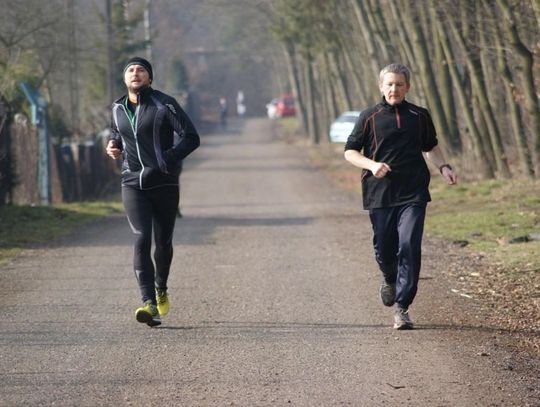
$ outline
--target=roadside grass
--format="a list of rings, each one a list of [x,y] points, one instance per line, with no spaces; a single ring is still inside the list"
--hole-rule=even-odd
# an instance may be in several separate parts
[[[452,240],[459,244],[467,244],[470,250],[485,253],[492,262],[510,269],[518,269],[536,272],[540,272],[540,240],[529,240],[530,233],[540,233],[540,183],[526,180],[493,180],[477,182],[463,182],[454,187],[448,187],[441,178],[434,177],[430,188],[434,200],[428,207],[429,215],[426,220],[426,233]],[[511,243],[513,239],[521,240],[523,242]]]
[[[454,285],[459,288],[459,295],[466,295],[474,299],[481,299],[481,307],[492,323],[523,334],[517,343],[540,355],[540,294],[540,240],[526,238],[540,232],[540,183],[521,179],[474,182],[463,182],[454,187],[448,187],[440,177],[433,177],[432,190],[433,201],[428,207],[429,214],[426,219],[426,231],[428,235],[438,236],[451,241],[459,247],[466,244],[462,249],[464,254],[472,254],[466,263],[457,262],[446,272],[454,277]]]
[[[40,206],[25,206],[9,205],[0,207],[0,264],[7,262],[18,254],[22,249],[31,245],[48,242],[68,234],[76,228],[98,218],[122,212],[123,210],[120,202],[108,201],[89,202],[62,204],[48,207]]]
[[[286,117],[278,119],[279,121],[280,130],[286,133],[294,133],[298,131],[299,129],[299,122],[297,118],[295,117]]]

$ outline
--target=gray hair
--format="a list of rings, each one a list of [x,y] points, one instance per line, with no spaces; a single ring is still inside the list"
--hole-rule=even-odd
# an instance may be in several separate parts
[[[379,77],[379,81],[382,81],[384,76],[386,73],[403,74],[405,78],[407,84],[409,84],[411,75],[410,71],[408,67],[402,64],[398,63],[393,63],[384,67],[380,72]]]

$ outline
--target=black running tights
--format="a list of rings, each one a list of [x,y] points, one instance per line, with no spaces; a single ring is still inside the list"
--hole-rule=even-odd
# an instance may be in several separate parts
[[[127,186],[122,186],[122,199],[129,223],[135,236],[134,255],[133,266],[141,293],[143,302],[149,300],[156,304],[155,288],[166,289],[173,253],[172,239],[179,201],[179,186],[172,185],[146,190],[142,190]],[[155,267],[151,256],[152,236],[152,230],[154,234],[155,246],[154,255]]]

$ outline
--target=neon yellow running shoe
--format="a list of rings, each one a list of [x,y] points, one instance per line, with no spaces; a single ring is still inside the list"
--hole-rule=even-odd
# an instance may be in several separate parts
[[[138,308],[135,313],[136,320],[141,323],[145,323],[151,327],[156,326],[161,324],[160,316],[156,305],[152,304],[151,301],[146,301],[143,306]]]
[[[160,316],[164,316],[168,314],[170,305],[168,297],[167,290],[165,289],[156,289],[156,293],[157,309],[159,313]]]

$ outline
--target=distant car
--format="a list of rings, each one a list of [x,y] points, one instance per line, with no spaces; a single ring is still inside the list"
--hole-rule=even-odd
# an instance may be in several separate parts
[[[361,112],[359,111],[347,111],[342,114],[332,123],[330,127],[329,136],[330,142],[335,143],[345,143],[352,131]]]
[[[275,119],[277,116],[277,107],[278,99],[276,98],[277,99],[273,99],[266,105],[267,113],[268,118],[273,119]]]
[[[276,116],[280,118],[281,117],[294,116],[296,115],[296,111],[294,97],[291,95],[286,94],[279,97],[277,101],[276,108]]]

